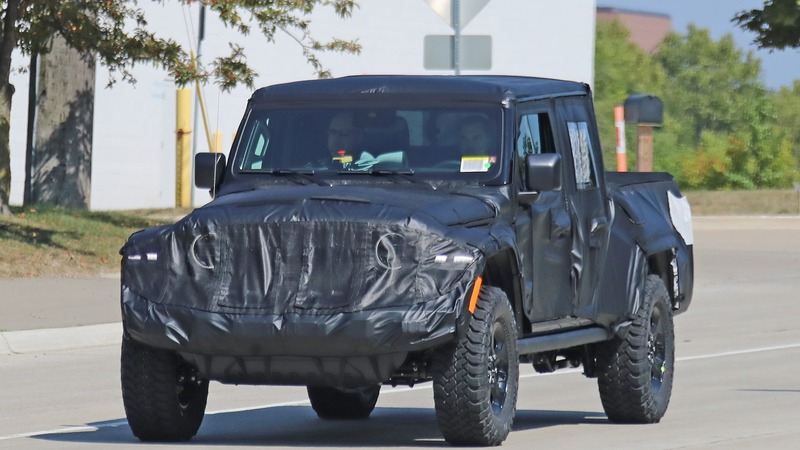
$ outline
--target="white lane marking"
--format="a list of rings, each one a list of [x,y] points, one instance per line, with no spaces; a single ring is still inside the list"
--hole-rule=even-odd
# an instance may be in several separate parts
[[[116,421],[104,423],[93,426],[75,426],[49,430],[15,434],[6,436],[0,436],[0,441],[13,439],[34,437],[38,436],[54,434],[58,434],[75,433],[96,431],[103,428],[113,428],[125,425],[127,425],[127,420],[119,420]]]
[[[794,344],[790,344],[775,346],[757,348],[733,351],[702,355],[676,358],[677,361],[688,361],[717,358],[721,357],[734,356],[755,353],[774,351],[798,348],[800,348],[800,343],[796,343]]]
[[[235,408],[222,410],[211,412],[206,413],[206,415],[214,415],[236,413],[244,412],[262,409],[273,408],[288,406],[296,406],[306,404],[310,404],[310,400],[306,399],[304,400],[300,400],[283,402],[260,406]]]
[[[74,433],[95,431],[105,428],[112,428],[127,425],[127,420],[119,420],[91,426],[80,426],[22,433],[12,435],[0,436],[0,441],[14,439],[35,437],[44,435]],[[676,361],[691,361],[743,355],[748,354],[800,348],[800,343],[740,350],[676,358]],[[214,415],[235,413],[289,406],[295,406],[309,404],[309,400],[300,400],[283,402],[257,406],[220,410],[206,413],[206,415]],[[429,383],[418,386],[395,388],[380,394],[384,395],[431,389],[433,385]],[[521,375],[521,379],[545,376],[550,376],[580,373],[582,369],[577,368],[548,373],[537,373]]]

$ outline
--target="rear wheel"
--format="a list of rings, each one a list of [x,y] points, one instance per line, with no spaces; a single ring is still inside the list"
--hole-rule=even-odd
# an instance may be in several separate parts
[[[200,376],[197,370],[183,360],[173,351],[153,348],[124,337],[122,345],[121,360],[121,379],[124,407],[129,425],[134,435],[142,441],[185,441],[190,439],[196,434],[203,419],[207,400],[209,382]]]
[[[380,392],[380,385],[375,386],[346,391],[331,387],[320,387],[308,386],[307,390],[309,399],[312,407],[319,417],[323,419],[366,419],[374,409]]]
[[[506,295],[502,290],[492,287],[482,287],[475,313],[471,316],[468,331],[454,345],[440,350],[434,361],[434,397],[437,417],[441,431],[446,441],[455,445],[469,445],[492,446],[501,444],[506,438],[511,428],[515,412],[518,386],[518,358],[515,319]]]
[[[658,423],[665,413],[670,400],[674,373],[674,334],[672,310],[669,295],[662,279],[654,274],[646,278],[644,301],[640,309],[637,313],[624,338],[616,337],[613,340],[597,345],[598,383],[602,403],[609,420],[618,423]]]

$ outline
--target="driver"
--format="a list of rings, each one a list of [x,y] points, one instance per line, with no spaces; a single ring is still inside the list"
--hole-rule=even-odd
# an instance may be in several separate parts
[[[491,125],[487,119],[481,116],[469,116],[461,121],[459,128],[459,150],[462,156],[486,156],[492,154],[492,140]]]
[[[330,121],[328,127],[328,136],[327,143],[328,151],[332,158],[344,164],[353,161],[353,156],[357,147],[361,141],[363,133],[359,127],[355,126],[354,119],[354,114],[351,112],[340,112],[333,116]]]

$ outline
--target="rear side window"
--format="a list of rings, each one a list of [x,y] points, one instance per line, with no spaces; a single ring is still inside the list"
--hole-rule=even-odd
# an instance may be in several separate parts
[[[569,121],[567,124],[574,165],[575,177],[578,189],[581,190],[589,189],[597,186],[594,168],[593,154],[589,130],[587,122],[573,122]]]

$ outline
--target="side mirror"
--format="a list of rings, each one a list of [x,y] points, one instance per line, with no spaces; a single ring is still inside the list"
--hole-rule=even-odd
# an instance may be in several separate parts
[[[195,181],[195,186],[199,188],[206,188],[212,190],[212,198],[223,176],[226,163],[225,155],[221,153],[199,153],[195,155],[194,175]]]
[[[527,156],[525,160],[525,165],[526,179],[525,186],[528,191],[542,192],[543,191],[556,191],[561,190],[562,186],[561,171],[561,155],[554,153],[547,153],[543,154],[532,154]]]

